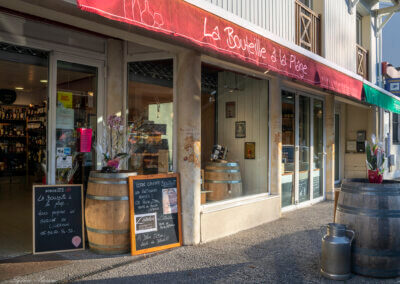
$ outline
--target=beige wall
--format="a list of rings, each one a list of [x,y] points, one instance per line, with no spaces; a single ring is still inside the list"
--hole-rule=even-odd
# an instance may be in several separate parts
[[[362,130],[366,130],[367,139],[370,140],[373,133],[376,135],[376,117],[375,108],[372,108],[364,106],[358,106],[348,104],[344,105],[346,115],[346,121],[345,125],[346,129],[346,142],[344,146],[345,148],[348,140],[356,141],[357,131]],[[366,153],[349,153],[346,148],[344,163],[344,178],[367,178]]]
[[[201,243],[207,242],[233,234],[243,230],[249,229],[270,221],[277,220],[280,216],[280,198],[277,196],[272,196],[259,201],[244,202],[223,210],[215,210],[203,211],[201,215]]]

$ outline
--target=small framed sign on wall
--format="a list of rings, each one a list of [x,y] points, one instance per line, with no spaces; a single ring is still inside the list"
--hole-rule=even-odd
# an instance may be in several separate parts
[[[255,159],[255,142],[245,142],[244,157],[246,159]]]
[[[237,121],[235,124],[235,138],[245,138],[246,136],[246,121]]]
[[[236,102],[234,101],[230,101],[232,102],[226,102],[226,118],[235,118],[236,116]]]

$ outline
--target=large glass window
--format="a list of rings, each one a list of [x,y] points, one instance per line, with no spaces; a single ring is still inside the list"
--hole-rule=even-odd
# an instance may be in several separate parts
[[[137,172],[140,174],[149,174],[166,173],[173,170],[173,161],[172,157],[173,141],[173,59],[169,60],[134,62],[128,64],[128,124],[132,126],[130,136],[130,143],[133,149],[130,149],[129,170]]]
[[[392,138],[394,144],[400,144],[400,140],[399,133],[400,133],[399,128],[399,117],[400,115],[395,113],[393,113],[392,116],[392,127],[393,131]]]
[[[61,61],[57,62],[57,97],[56,120],[56,183],[67,183],[86,184],[90,171],[96,169],[96,154],[91,144],[95,141],[97,126],[97,68],[89,66]]]
[[[202,138],[201,136],[203,181],[202,202],[214,202],[242,196],[267,193],[268,189],[268,81],[225,70],[215,66],[202,65]]]

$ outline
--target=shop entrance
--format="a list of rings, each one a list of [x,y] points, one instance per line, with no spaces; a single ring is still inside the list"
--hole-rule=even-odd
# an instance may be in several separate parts
[[[32,248],[32,185],[46,183],[47,160],[48,96],[49,53],[38,50],[1,43],[0,44],[0,188],[0,259],[31,252]]]
[[[324,121],[324,111],[323,100],[303,94],[299,94],[284,90],[282,93],[282,207],[286,207],[308,202],[323,197],[324,179],[324,133],[323,129]]]
[[[102,130],[103,118],[101,114],[104,106],[97,98],[102,97],[103,89],[98,79],[103,72],[104,62],[60,54],[56,52],[51,53],[30,48],[0,43],[0,243],[0,259],[8,258],[32,252],[32,185],[49,184],[83,184],[85,190],[90,171],[99,168],[97,155],[102,155],[94,150],[95,141]]]

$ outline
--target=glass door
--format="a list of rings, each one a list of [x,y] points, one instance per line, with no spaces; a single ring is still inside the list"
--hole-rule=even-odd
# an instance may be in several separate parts
[[[282,177],[282,207],[285,207],[309,201],[323,196],[323,192],[324,184],[323,180],[324,174],[324,114],[323,101],[313,97],[284,90],[282,93],[282,167],[281,171]]]
[[[295,94],[291,92],[286,91],[282,91],[282,163],[281,172],[282,176],[281,180],[282,184],[282,191],[281,195],[282,199],[282,207],[283,207],[295,204],[295,194],[294,187],[295,175],[294,177],[295,169],[295,138],[296,134],[295,111]]]
[[[298,142],[296,148],[296,155],[298,152],[298,165],[296,165],[296,169],[298,166],[298,201],[302,202],[310,200],[310,134],[310,104],[311,98],[304,96],[301,95],[297,96],[298,102],[298,117],[297,115],[298,123]]]
[[[51,126],[50,128],[52,140],[50,161],[51,165],[51,170],[50,175],[52,184],[67,184],[72,183],[86,186],[90,171],[98,169],[98,154],[95,150],[95,146],[102,130],[102,89],[99,78],[103,71],[102,66],[102,62],[92,61],[82,58],[78,58],[59,55],[53,55],[51,62],[53,70],[51,74],[54,82],[51,87]]]

